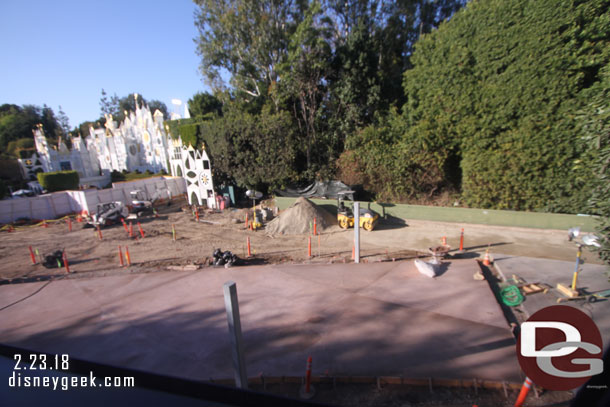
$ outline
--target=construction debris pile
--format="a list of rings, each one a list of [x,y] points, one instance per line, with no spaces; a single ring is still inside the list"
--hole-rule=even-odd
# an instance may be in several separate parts
[[[337,224],[337,219],[332,214],[318,206],[306,198],[301,197],[296,200],[294,204],[280,213],[278,217],[274,219],[266,225],[266,233],[271,236],[276,235],[287,235],[311,233],[311,229],[315,218],[317,226],[318,233]]]

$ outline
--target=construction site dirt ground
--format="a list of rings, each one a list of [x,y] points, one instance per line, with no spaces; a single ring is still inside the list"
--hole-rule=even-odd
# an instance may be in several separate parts
[[[350,265],[354,232],[331,226],[312,238],[312,257],[308,257],[309,234],[267,236],[264,230],[251,231],[244,228],[245,209],[202,213],[198,223],[192,213],[183,211],[184,201],[160,209],[159,217],[140,220],[145,238],[141,238],[136,222],[132,239],[120,224],[102,229],[101,241],[95,230],[74,222],[70,233],[66,221],[50,222],[48,227],[34,226],[0,233],[0,298],[3,315],[1,342],[54,352],[67,351],[86,359],[204,380],[211,376],[231,376],[221,286],[225,280],[237,281],[246,339],[250,340],[251,377],[260,373],[294,375],[303,374],[305,356],[295,352],[310,348],[317,352],[314,374],[371,375],[406,375],[409,358],[404,351],[403,341],[422,345],[414,366],[420,376],[465,376],[517,382],[522,378],[517,367],[512,336],[488,283],[471,278],[477,267],[476,259],[489,247],[493,253],[568,261],[574,261],[577,247],[567,239],[567,231],[517,228],[405,220],[381,221],[373,232],[360,231],[363,265]],[[356,391],[343,392],[321,388],[321,400],[346,405],[472,405],[512,405],[516,392],[491,391],[487,403],[472,397],[472,389],[439,391],[441,400],[412,392],[403,397],[403,391],[362,386]],[[464,255],[450,260],[439,279],[429,279],[416,272],[411,261],[401,261],[429,255],[427,248],[439,245],[444,235],[452,248],[459,248],[460,228],[464,228]],[[245,259],[247,237],[250,241],[253,256],[243,262],[254,267],[214,268],[208,265],[214,249],[230,250]],[[31,261],[28,245],[41,255],[64,248],[70,264],[70,275],[62,268],[46,268]],[[569,394],[548,393],[531,405],[542,405],[569,398]],[[130,249],[131,267],[119,267],[118,247]],[[276,342],[270,353],[286,355],[278,359],[265,353],[268,334]],[[380,349],[384,357],[367,356],[363,349]],[[594,253],[584,253],[586,263],[599,263]],[[403,323],[403,313],[420,321],[415,325]],[[426,354],[436,354],[436,364],[423,363]],[[274,391],[291,395],[292,390],[281,385]],[[203,335],[211,348],[202,350],[202,339],[192,335]],[[350,345],[345,349],[333,348],[338,342]],[[390,332],[395,333],[397,343],[392,343]],[[333,321],[343,326],[335,332]],[[176,233],[176,242],[172,238],[172,224]]]
[[[38,226],[22,227],[11,233],[0,233],[0,282],[7,280],[34,281],[52,276],[66,274],[63,269],[44,268],[40,263],[42,256],[59,249],[65,249],[72,277],[102,275],[131,272],[149,272],[192,265],[204,266],[215,249],[230,250],[244,260],[247,249],[247,238],[250,238],[252,257],[246,264],[323,263],[351,261],[354,229],[343,230],[334,225],[312,238],[312,258],[308,257],[308,234],[267,236],[264,230],[254,231],[246,230],[244,222],[246,209],[229,209],[219,213],[202,213],[198,223],[192,213],[182,211],[185,202],[174,202],[171,207],[159,207],[159,218],[143,218],[140,222],[145,238],[140,235],[138,225],[134,222],[134,237],[130,237],[120,224],[103,228],[101,241],[95,229],[85,228],[83,223],[72,222],[72,232],[68,231],[68,221],[50,222],[46,228]],[[446,236],[448,245],[455,249],[459,247],[460,229],[464,228],[464,249],[472,257],[480,256],[487,249],[504,254],[572,261],[576,255],[576,246],[567,240],[567,231],[531,229],[422,221],[398,220],[386,221],[382,218],[373,232],[361,231],[361,256],[364,262],[406,259],[428,255],[428,248],[439,245],[442,237]],[[132,267],[119,269],[119,245],[123,253],[128,247]],[[601,264],[596,255],[585,251],[584,256],[586,262]],[[32,265],[28,246],[38,253],[37,265]],[[172,238],[172,224],[176,232],[176,242]]]

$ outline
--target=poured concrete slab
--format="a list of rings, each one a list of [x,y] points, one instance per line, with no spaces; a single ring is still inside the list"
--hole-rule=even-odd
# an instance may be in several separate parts
[[[574,262],[495,254],[494,264],[506,279],[510,279],[514,274],[529,282],[538,282],[547,284],[552,287],[546,294],[540,293],[527,295],[522,305],[528,316],[545,307],[557,304],[557,299],[565,297],[556,289],[558,282],[570,287],[576,263],[576,249],[574,249]],[[610,298],[591,302],[584,300],[574,300],[561,302],[561,305],[566,305],[574,307],[584,312],[592,318],[600,330],[605,346],[610,345]],[[585,263],[580,265],[577,288],[587,293],[595,293],[610,290],[610,270],[607,266],[587,263],[585,258]]]
[[[411,261],[393,263],[242,267],[227,270],[209,268],[194,272],[166,272],[124,275],[93,279],[78,279],[0,286],[0,342],[49,352],[66,353],[79,358],[194,379],[229,378],[233,376],[222,290],[223,283],[230,280],[237,282],[248,375],[303,375],[307,356],[313,356],[313,374],[348,375],[402,375],[406,377],[471,378],[514,381],[521,379],[513,338],[487,283],[473,280],[472,276],[478,267],[474,260],[454,260],[443,265],[443,274],[433,280],[419,274]]]

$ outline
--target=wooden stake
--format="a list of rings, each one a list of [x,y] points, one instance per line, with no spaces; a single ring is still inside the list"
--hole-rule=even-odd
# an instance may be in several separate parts
[[[142,240],[145,236],[145,235],[140,223],[141,222],[137,222],[137,224],[139,228],[140,233]]]

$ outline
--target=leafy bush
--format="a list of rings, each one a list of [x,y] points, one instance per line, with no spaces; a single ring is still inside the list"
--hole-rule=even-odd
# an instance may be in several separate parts
[[[66,190],[77,190],[79,187],[79,178],[78,171],[67,171],[49,172],[45,173],[41,172],[37,174],[38,181],[43,188],[49,192],[52,192]]]
[[[118,182],[125,181],[126,179],[126,177],[127,171],[120,172],[115,170],[114,169],[111,173],[111,182]]]

